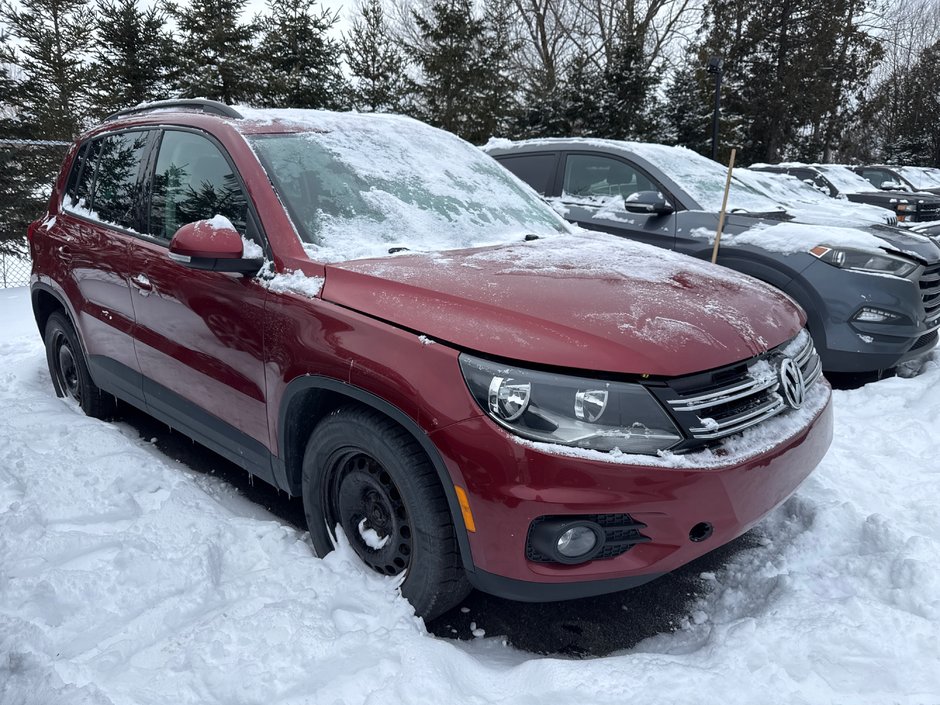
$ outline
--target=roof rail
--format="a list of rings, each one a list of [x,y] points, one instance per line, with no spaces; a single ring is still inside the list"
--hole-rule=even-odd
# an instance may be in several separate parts
[[[183,108],[224,117],[239,119],[243,117],[239,112],[232,107],[220,102],[203,98],[194,98],[192,99],[171,99],[152,102],[120,110],[106,117],[104,121],[110,121],[118,118],[161,109]]]

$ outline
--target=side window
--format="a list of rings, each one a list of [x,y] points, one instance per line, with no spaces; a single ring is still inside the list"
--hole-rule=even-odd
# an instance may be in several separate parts
[[[543,196],[550,193],[558,154],[550,153],[512,156],[499,157],[497,161],[504,167]]]
[[[97,154],[97,165],[93,196],[91,206],[101,221],[130,229],[138,227],[138,209],[140,200],[139,173],[141,161],[144,154],[149,133],[140,131],[108,135],[101,142]]]
[[[625,198],[642,191],[660,191],[659,187],[643,174],[625,162],[604,156],[572,154],[566,157],[563,192],[563,199],[571,202],[601,204],[608,202],[612,196]]]
[[[97,161],[97,156],[102,140],[96,139],[82,144],[72,165],[66,188],[66,205],[90,207],[91,203],[91,195]]]
[[[887,173],[881,170],[864,168],[866,169],[862,169],[861,175],[873,185],[877,188],[880,188],[882,184],[885,180],[891,180]]]
[[[210,219],[217,215],[224,215],[241,234],[246,235],[248,216],[248,202],[236,176],[221,152],[210,140],[200,135],[188,132],[169,130],[163,133],[153,181],[148,233],[158,238],[169,240],[182,225],[200,220]]]

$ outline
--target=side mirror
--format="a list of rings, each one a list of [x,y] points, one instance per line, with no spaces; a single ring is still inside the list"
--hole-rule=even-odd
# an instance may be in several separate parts
[[[183,225],[174,235],[169,246],[169,258],[192,269],[249,274],[257,273],[263,265],[263,259],[259,257],[245,258],[242,237],[231,225],[228,221],[217,216],[211,220],[203,220]]]
[[[662,194],[656,191],[639,191],[629,196],[624,199],[624,207],[627,211],[637,213],[649,213],[657,215],[668,215],[675,212],[675,208],[663,198]]]

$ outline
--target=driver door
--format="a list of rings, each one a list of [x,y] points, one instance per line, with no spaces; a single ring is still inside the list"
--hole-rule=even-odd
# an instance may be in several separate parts
[[[676,213],[665,215],[634,211],[629,208],[630,200],[642,192],[664,192],[660,185],[640,169],[622,158],[590,153],[566,153],[564,157],[560,199],[567,219],[586,229],[607,232],[668,249],[675,248]]]
[[[173,425],[201,437],[209,447],[256,472],[266,463],[270,440],[267,422],[264,364],[264,309],[267,292],[257,278],[230,273],[192,269],[168,257],[168,245],[176,230],[184,224],[224,215],[244,237],[265,245],[248,196],[233,162],[217,143],[204,134],[167,128],[163,131],[150,171],[150,205],[146,220],[146,231],[130,249],[131,281],[136,322],[135,347],[143,377],[143,390],[147,405],[157,417],[173,419]]]

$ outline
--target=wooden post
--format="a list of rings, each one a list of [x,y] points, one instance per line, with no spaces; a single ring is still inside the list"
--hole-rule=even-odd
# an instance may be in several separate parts
[[[716,264],[726,213],[727,203],[736,153],[736,149],[732,147],[721,208],[719,215],[719,219],[711,262]]]

